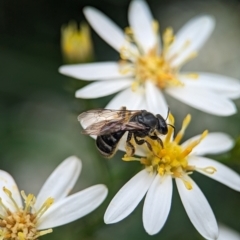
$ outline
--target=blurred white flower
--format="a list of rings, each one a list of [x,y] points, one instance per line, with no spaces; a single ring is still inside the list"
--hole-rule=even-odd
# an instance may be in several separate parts
[[[91,212],[95,209],[102,203],[106,196],[108,191],[105,185],[96,185],[74,194],[70,196],[67,196],[75,184],[79,176],[82,165],[80,160],[73,156],[63,161],[53,172],[46,181],[36,198],[33,194],[26,195],[23,191],[19,192],[17,185],[11,175],[4,171],[0,170],[0,222],[0,239],[23,240],[37,239],[39,237],[48,233],[53,232],[51,228],[66,224],[82,217]],[[21,196],[22,196],[24,203],[22,203]]]
[[[240,240],[240,234],[234,230],[229,228],[230,227],[223,226],[225,225],[220,224],[219,227],[219,236],[217,240]]]
[[[202,135],[196,136],[181,144],[179,144],[190,121],[190,115],[188,115],[183,122],[182,130],[173,139],[173,129],[170,125],[168,133],[165,137],[162,137],[164,148],[156,141],[150,139],[148,140],[152,147],[152,151],[149,151],[147,147],[137,152],[141,157],[131,157],[125,156],[122,160],[129,161],[138,161],[145,166],[145,169],[139,172],[122,187],[112,200],[105,213],[104,220],[107,224],[115,223],[127,217],[137,206],[146,193],[143,210],[143,224],[147,233],[151,235],[158,233],[162,228],[165,223],[169,213],[171,205],[173,183],[172,180],[175,179],[179,194],[184,207],[192,223],[201,235],[207,239],[217,239],[218,235],[218,226],[213,212],[207,200],[197,185],[190,176],[194,171],[199,172],[224,184],[237,191],[240,191],[240,176],[234,171],[220,163],[211,159],[200,156],[206,154],[214,154],[224,152],[232,148],[234,142],[229,136],[223,133],[209,133],[205,130]],[[174,118],[170,114],[170,124],[174,124]],[[124,149],[123,145],[119,148]]]
[[[129,19],[130,27],[126,29],[125,33],[105,15],[96,9],[89,7],[84,9],[85,15],[91,25],[100,36],[110,45],[120,53],[120,62],[105,62],[85,64],[69,65],[60,67],[60,73],[87,81],[98,80],[86,86],[76,92],[76,97],[81,98],[96,98],[106,96],[121,91],[110,102],[106,108],[113,109],[118,109],[123,105],[130,109],[146,109],[155,113],[165,114],[167,111],[167,105],[163,93],[164,92],[181,101],[193,107],[211,114],[222,116],[230,115],[236,113],[236,108],[234,104],[230,99],[238,98],[240,95],[240,82],[235,79],[221,75],[201,72],[192,73],[188,72],[180,72],[181,67],[188,61],[193,58],[208,38],[213,30],[215,23],[214,19],[210,16],[205,15],[196,17],[187,22],[174,36],[171,28],[166,29],[162,37],[162,43],[159,35],[158,24],[154,21],[149,8],[144,0],[133,0],[130,5],[129,12]]]

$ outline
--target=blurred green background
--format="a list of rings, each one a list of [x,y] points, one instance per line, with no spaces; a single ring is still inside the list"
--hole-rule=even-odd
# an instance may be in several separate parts
[[[81,135],[81,128],[77,120],[78,114],[92,108],[104,107],[113,96],[92,100],[75,99],[74,95],[75,91],[88,83],[60,75],[57,68],[63,64],[60,47],[60,27],[72,20],[79,22],[85,19],[81,11],[84,6],[91,5],[101,10],[123,28],[128,26],[127,18],[128,0],[70,0],[66,1],[40,0],[36,1],[26,0],[17,1],[11,0],[0,0],[0,163],[0,168],[7,171],[14,176],[20,189],[24,189],[26,193],[32,193],[37,194],[41,186],[47,177],[60,162],[71,155],[75,155],[83,160],[83,170],[74,190],[78,191],[94,184],[103,183],[109,187],[109,196],[98,209],[84,218],[64,226],[54,229],[53,233],[42,237],[42,239],[81,239],[114,240],[127,239],[164,239],[168,240],[177,239],[202,239],[190,222],[182,205],[176,189],[174,189],[171,212],[167,221],[161,232],[155,236],[148,236],[143,229],[141,216],[142,212],[142,202],[129,217],[114,225],[105,225],[103,221],[103,214],[109,202],[122,185],[142,168],[136,163],[126,163],[120,160],[123,154],[118,152],[113,159],[107,160],[100,156],[95,147],[94,140],[86,136]],[[154,16],[160,23],[161,33],[167,26],[172,26],[176,32],[187,20],[198,14],[208,13],[216,17],[216,28],[212,36],[200,52],[198,57],[185,66],[185,69],[214,72],[240,79],[240,1],[217,1],[213,0],[199,1],[149,0],[149,4]],[[196,173],[192,175],[209,201],[218,221],[240,232],[240,194],[208,178]],[[230,117],[221,118],[203,113],[167,97],[171,110],[176,117],[176,129],[178,130],[185,115],[190,112],[192,116],[192,121],[184,138],[190,137],[200,133],[204,130],[228,132],[235,139],[239,138],[240,128],[240,113]],[[113,60],[118,60],[118,54],[92,31],[92,35],[96,61]],[[237,146],[234,151],[214,158],[224,162],[240,174],[240,153]],[[235,102],[240,111],[240,99]]]

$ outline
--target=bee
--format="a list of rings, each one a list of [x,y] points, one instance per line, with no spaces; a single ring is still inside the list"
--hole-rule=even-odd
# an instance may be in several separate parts
[[[150,139],[158,141],[163,148],[163,142],[158,136],[158,134],[166,135],[168,132],[168,125],[163,117],[159,114],[155,115],[145,110],[127,110],[126,107],[122,107],[120,110],[102,109],[96,109],[84,112],[78,116],[78,120],[81,124],[85,128],[82,133],[89,135],[96,135],[96,145],[101,154],[105,157],[110,158],[115,154],[118,144],[125,133],[127,132],[126,147],[128,156],[133,156],[135,152],[135,148],[131,141],[132,137],[137,145],[141,145],[145,143],[152,152],[152,148],[150,144],[146,139],[148,136]]]

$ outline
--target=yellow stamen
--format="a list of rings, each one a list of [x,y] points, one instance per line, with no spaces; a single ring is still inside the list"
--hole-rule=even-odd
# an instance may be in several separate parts
[[[168,143],[171,139],[174,129],[170,126],[168,128],[168,132],[165,138],[165,143]],[[169,119],[169,124],[173,125],[174,127],[174,118],[172,114],[170,113],[169,112],[168,121]]]
[[[19,211],[19,208],[16,202],[12,197],[12,194],[10,190],[9,190],[5,187],[3,187],[3,190],[5,193],[10,199],[14,206],[17,211]]]
[[[189,190],[193,189],[192,188],[192,184],[190,182],[183,179],[182,179],[186,188]]]
[[[141,159],[136,157],[131,157],[126,154],[125,154],[123,158],[122,159],[122,160],[127,161],[141,161]]]
[[[154,20],[153,19],[152,26],[153,29],[156,35],[157,34],[159,33],[159,25],[158,21]]]
[[[125,36],[127,37],[128,36],[132,36],[134,34],[131,28],[132,27],[126,27],[125,30]]]
[[[134,92],[138,89],[139,85],[139,83],[135,81],[134,81],[131,86],[132,91]]]
[[[185,131],[189,124],[191,120],[191,116],[189,113],[185,118],[183,122],[181,130],[179,132],[175,138],[174,141],[178,144],[181,140],[185,132]]]
[[[193,80],[197,80],[199,78],[199,74],[195,73],[190,73],[183,75],[182,73],[182,76],[185,76],[192,79]]]
[[[163,53],[164,57],[165,55],[169,49],[169,48],[174,41],[175,39],[175,37],[173,33],[173,29],[169,27],[170,28],[167,28],[163,34]]]
[[[1,208],[3,208],[5,210],[6,214],[10,213],[10,211],[4,204],[2,200],[2,198],[0,198],[0,204]],[[2,214],[0,218],[3,218]]]
[[[52,229],[48,229],[46,230],[40,231],[38,235],[38,236],[42,236],[53,232],[53,230]]]
[[[52,198],[48,198],[42,205],[38,211],[37,210],[36,214],[38,220],[48,209],[54,202],[54,199]]]
[[[24,212],[25,210],[25,212],[29,212],[34,205],[36,200],[34,195],[32,194],[28,194],[27,197],[24,191],[21,191],[21,194],[24,200],[25,206]]]
[[[211,166],[203,168],[197,168],[209,174],[214,174],[217,170],[217,169]]]
[[[192,142],[187,146],[185,150],[184,149],[181,155],[184,157],[190,154],[194,147],[195,147],[207,136],[208,132],[206,129],[202,134],[199,139]]]

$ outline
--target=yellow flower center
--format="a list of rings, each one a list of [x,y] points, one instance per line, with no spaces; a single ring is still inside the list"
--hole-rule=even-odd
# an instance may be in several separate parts
[[[183,147],[179,144],[182,138],[187,127],[191,120],[191,116],[187,115],[183,122],[181,130],[178,133],[174,139],[173,136],[173,127],[171,126],[168,127],[168,133],[163,140],[163,149],[158,142],[149,138],[147,140],[150,144],[152,148],[152,152],[148,150],[146,157],[139,158],[135,157],[124,156],[123,160],[128,161],[137,160],[141,162],[149,171],[157,173],[162,176],[166,175],[170,175],[174,178],[178,178],[182,179],[187,189],[192,189],[191,183],[185,180],[186,174],[191,174],[195,170],[195,166],[190,166],[188,160],[188,156],[192,151],[201,141],[208,134],[207,130],[203,132],[199,139],[189,142],[187,146]],[[203,170],[210,174],[214,173],[217,170],[212,167],[207,167],[201,170]],[[169,116],[170,124],[173,125],[175,120],[171,114]]]
[[[15,210],[13,211],[6,207],[1,198],[0,199],[1,214],[0,215],[0,240],[5,240],[9,239],[14,240],[31,240],[36,239],[41,236],[52,232],[52,229],[48,229],[43,231],[38,231],[37,228],[38,220],[47,210],[53,203],[53,198],[48,198],[43,204],[37,211],[33,208],[36,201],[34,194],[25,195],[24,191],[21,191],[22,198],[24,199],[25,207],[18,206],[15,200],[13,199],[11,191],[4,187],[3,186],[3,191],[7,196]]]
[[[158,27],[158,22],[153,22],[153,28],[156,34],[156,45],[147,53],[143,53],[141,47],[136,40],[132,30],[129,28],[126,29],[126,41],[125,45],[121,48],[120,53],[121,60],[120,61],[120,73],[125,74],[133,73],[135,80],[132,85],[132,89],[135,90],[143,85],[145,81],[151,80],[155,85],[161,89],[171,86],[176,86],[180,87],[184,85],[179,79],[178,73],[182,65],[181,66],[173,67],[171,64],[174,59],[179,56],[180,53],[188,47],[190,43],[188,41],[180,48],[178,53],[177,53],[169,59],[166,56],[169,50],[175,39],[172,28],[167,28],[163,34],[163,48],[160,53],[157,45]],[[188,57],[184,62],[185,63],[196,56],[196,53],[191,53]],[[195,79],[198,77],[197,74],[189,74],[189,77]]]

